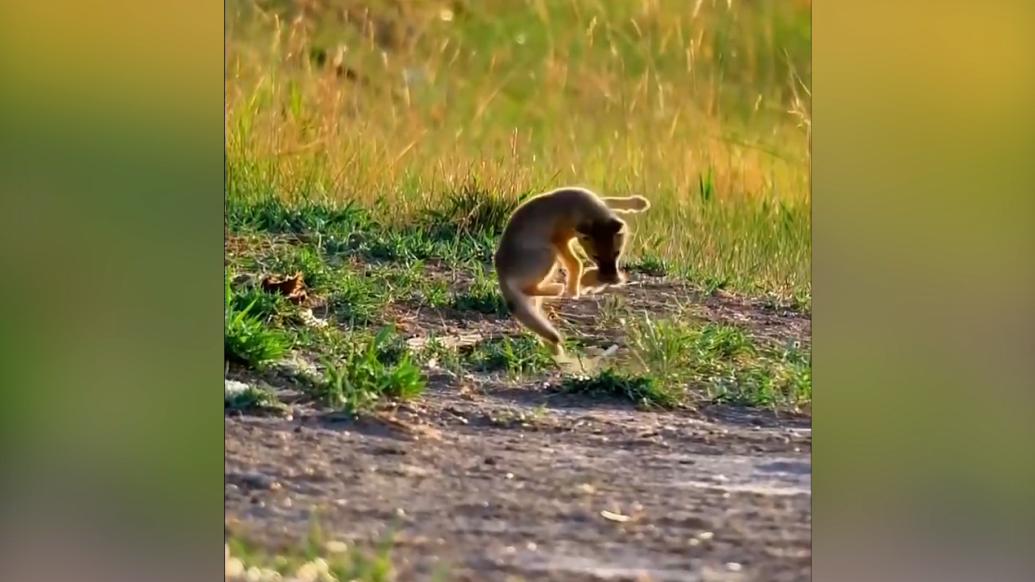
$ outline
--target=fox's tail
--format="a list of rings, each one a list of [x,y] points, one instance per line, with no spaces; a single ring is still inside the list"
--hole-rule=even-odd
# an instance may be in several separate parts
[[[539,310],[534,303],[532,298],[513,288],[504,281],[501,281],[501,292],[506,302],[506,306],[517,321],[540,337],[548,346],[555,356],[563,354],[562,337]]]
[[[629,197],[604,197],[600,199],[611,209],[621,213],[631,213],[642,212],[650,208],[650,201],[641,196],[631,196]]]

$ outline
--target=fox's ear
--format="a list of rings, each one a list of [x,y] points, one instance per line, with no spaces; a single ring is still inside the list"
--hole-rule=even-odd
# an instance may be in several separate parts
[[[616,218],[613,218],[606,222],[603,231],[609,235],[613,235],[618,233],[624,230],[626,223],[620,219]]]

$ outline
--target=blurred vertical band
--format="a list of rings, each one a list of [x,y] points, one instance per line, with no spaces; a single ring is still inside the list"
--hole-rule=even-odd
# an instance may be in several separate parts
[[[1017,1],[932,3],[873,1],[814,4],[813,174],[814,178],[814,574],[816,580],[1007,580],[1030,576],[1035,466],[1031,461],[1033,388],[1035,283],[1035,172],[1031,163],[1035,147],[1035,69],[1030,60],[1035,51],[1035,3]]]
[[[222,4],[192,0],[176,2],[49,1],[0,3],[0,142],[3,152],[0,163],[0,254],[4,277],[0,331],[0,385],[5,388],[1,417],[6,485],[0,579],[66,580],[216,579],[219,562],[221,426],[217,387],[223,366],[220,347],[223,172]]]

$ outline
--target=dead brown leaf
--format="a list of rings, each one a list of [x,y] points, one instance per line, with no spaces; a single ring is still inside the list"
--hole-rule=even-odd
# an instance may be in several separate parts
[[[296,272],[293,276],[287,277],[281,277],[273,275],[266,276],[261,283],[263,290],[269,292],[284,295],[287,299],[293,303],[298,304],[305,302],[308,297],[301,272]]]

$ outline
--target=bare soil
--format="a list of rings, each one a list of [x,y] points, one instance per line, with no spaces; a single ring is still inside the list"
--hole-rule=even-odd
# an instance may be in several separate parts
[[[670,412],[640,411],[628,403],[562,394],[541,382],[518,384],[494,376],[457,376],[441,372],[431,375],[428,391],[420,400],[358,421],[316,409],[302,400],[292,403],[292,417],[228,415],[225,420],[225,495],[227,532],[258,542],[271,550],[295,546],[316,517],[327,537],[359,546],[373,546],[391,534],[398,581],[427,580],[442,569],[450,580],[600,581],[809,580],[811,575],[811,433],[809,416],[713,406]],[[760,340],[809,342],[810,324],[807,315],[726,295],[704,296],[642,277],[622,294],[630,306],[654,310],[674,296],[690,305],[696,317],[741,324]],[[404,330],[416,339],[430,331],[487,337],[516,330],[507,318],[415,313],[397,314]],[[556,305],[553,319],[564,318],[566,333],[598,319],[602,297]],[[290,387],[281,387],[290,402]]]

